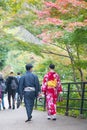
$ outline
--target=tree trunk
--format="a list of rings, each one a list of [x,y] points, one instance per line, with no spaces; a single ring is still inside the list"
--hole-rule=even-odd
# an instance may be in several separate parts
[[[73,57],[71,49],[69,45],[66,45],[66,47],[68,54],[69,55],[72,67],[73,74],[73,78],[74,82],[78,82],[76,80],[76,75],[74,63],[74,57]],[[79,87],[77,83],[76,86],[76,87],[80,96],[81,96],[81,92],[79,91],[81,91],[81,87],[80,86]]]

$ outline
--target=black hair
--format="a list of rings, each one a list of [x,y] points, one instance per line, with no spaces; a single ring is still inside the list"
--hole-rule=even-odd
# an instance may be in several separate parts
[[[22,73],[18,72],[17,71],[17,75],[20,75]]]
[[[55,65],[54,64],[50,64],[49,67],[51,69],[55,69]]]
[[[32,64],[26,64],[26,66],[25,66],[27,71],[31,69],[33,66]]]
[[[10,74],[14,74],[13,70],[12,72],[11,70]]]

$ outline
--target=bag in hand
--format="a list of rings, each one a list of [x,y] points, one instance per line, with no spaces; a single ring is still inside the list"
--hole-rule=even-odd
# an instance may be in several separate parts
[[[19,108],[21,104],[21,100],[19,95],[17,98],[17,108]]]
[[[63,102],[63,96],[60,94],[58,97],[58,102]]]
[[[2,92],[5,92],[6,88],[5,82],[3,81],[1,81],[0,84],[0,88]]]

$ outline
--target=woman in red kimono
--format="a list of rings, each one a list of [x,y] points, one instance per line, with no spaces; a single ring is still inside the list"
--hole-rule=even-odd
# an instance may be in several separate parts
[[[56,105],[58,97],[58,95],[62,92],[62,88],[59,75],[54,71],[55,67],[55,65],[54,64],[50,64],[49,68],[50,70],[44,77],[42,85],[42,91],[46,97],[46,106],[48,115],[48,119],[56,120]]]

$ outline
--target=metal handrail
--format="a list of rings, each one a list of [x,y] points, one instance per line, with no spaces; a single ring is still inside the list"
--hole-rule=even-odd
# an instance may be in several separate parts
[[[85,110],[87,113],[87,108],[84,108],[84,102],[87,101],[87,97],[83,96],[85,95],[86,92],[87,94],[87,89],[85,89],[87,86],[86,87],[87,83],[87,82],[65,82],[67,83],[62,83],[63,89],[65,84],[66,86],[67,84],[66,89],[68,90],[63,90],[63,93],[66,93],[66,98],[63,99],[67,101],[66,102],[65,106],[61,106],[57,105],[57,110],[58,108],[65,109],[65,115],[68,116],[69,114],[69,110],[73,109],[74,110],[79,110],[79,114],[82,115]],[[76,86],[75,86],[75,90],[73,89],[72,91],[71,89],[72,85],[76,85],[78,84],[84,86],[81,88],[83,89],[79,91],[80,93],[81,91],[81,97],[77,98],[77,97],[74,98],[70,97],[70,94],[71,92],[74,93],[72,92],[77,93],[78,91],[76,90]],[[70,104],[70,102],[71,100],[76,101],[74,100],[81,101],[80,107],[76,108],[75,106],[73,107],[69,106]],[[43,105],[43,110],[45,110],[45,106],[46,102],[45,100],[46,100],[45,98]],[[37,99],[36,101],[36,109],[37,107],[37,106],[41,106],[42,105],[38,105]]]

